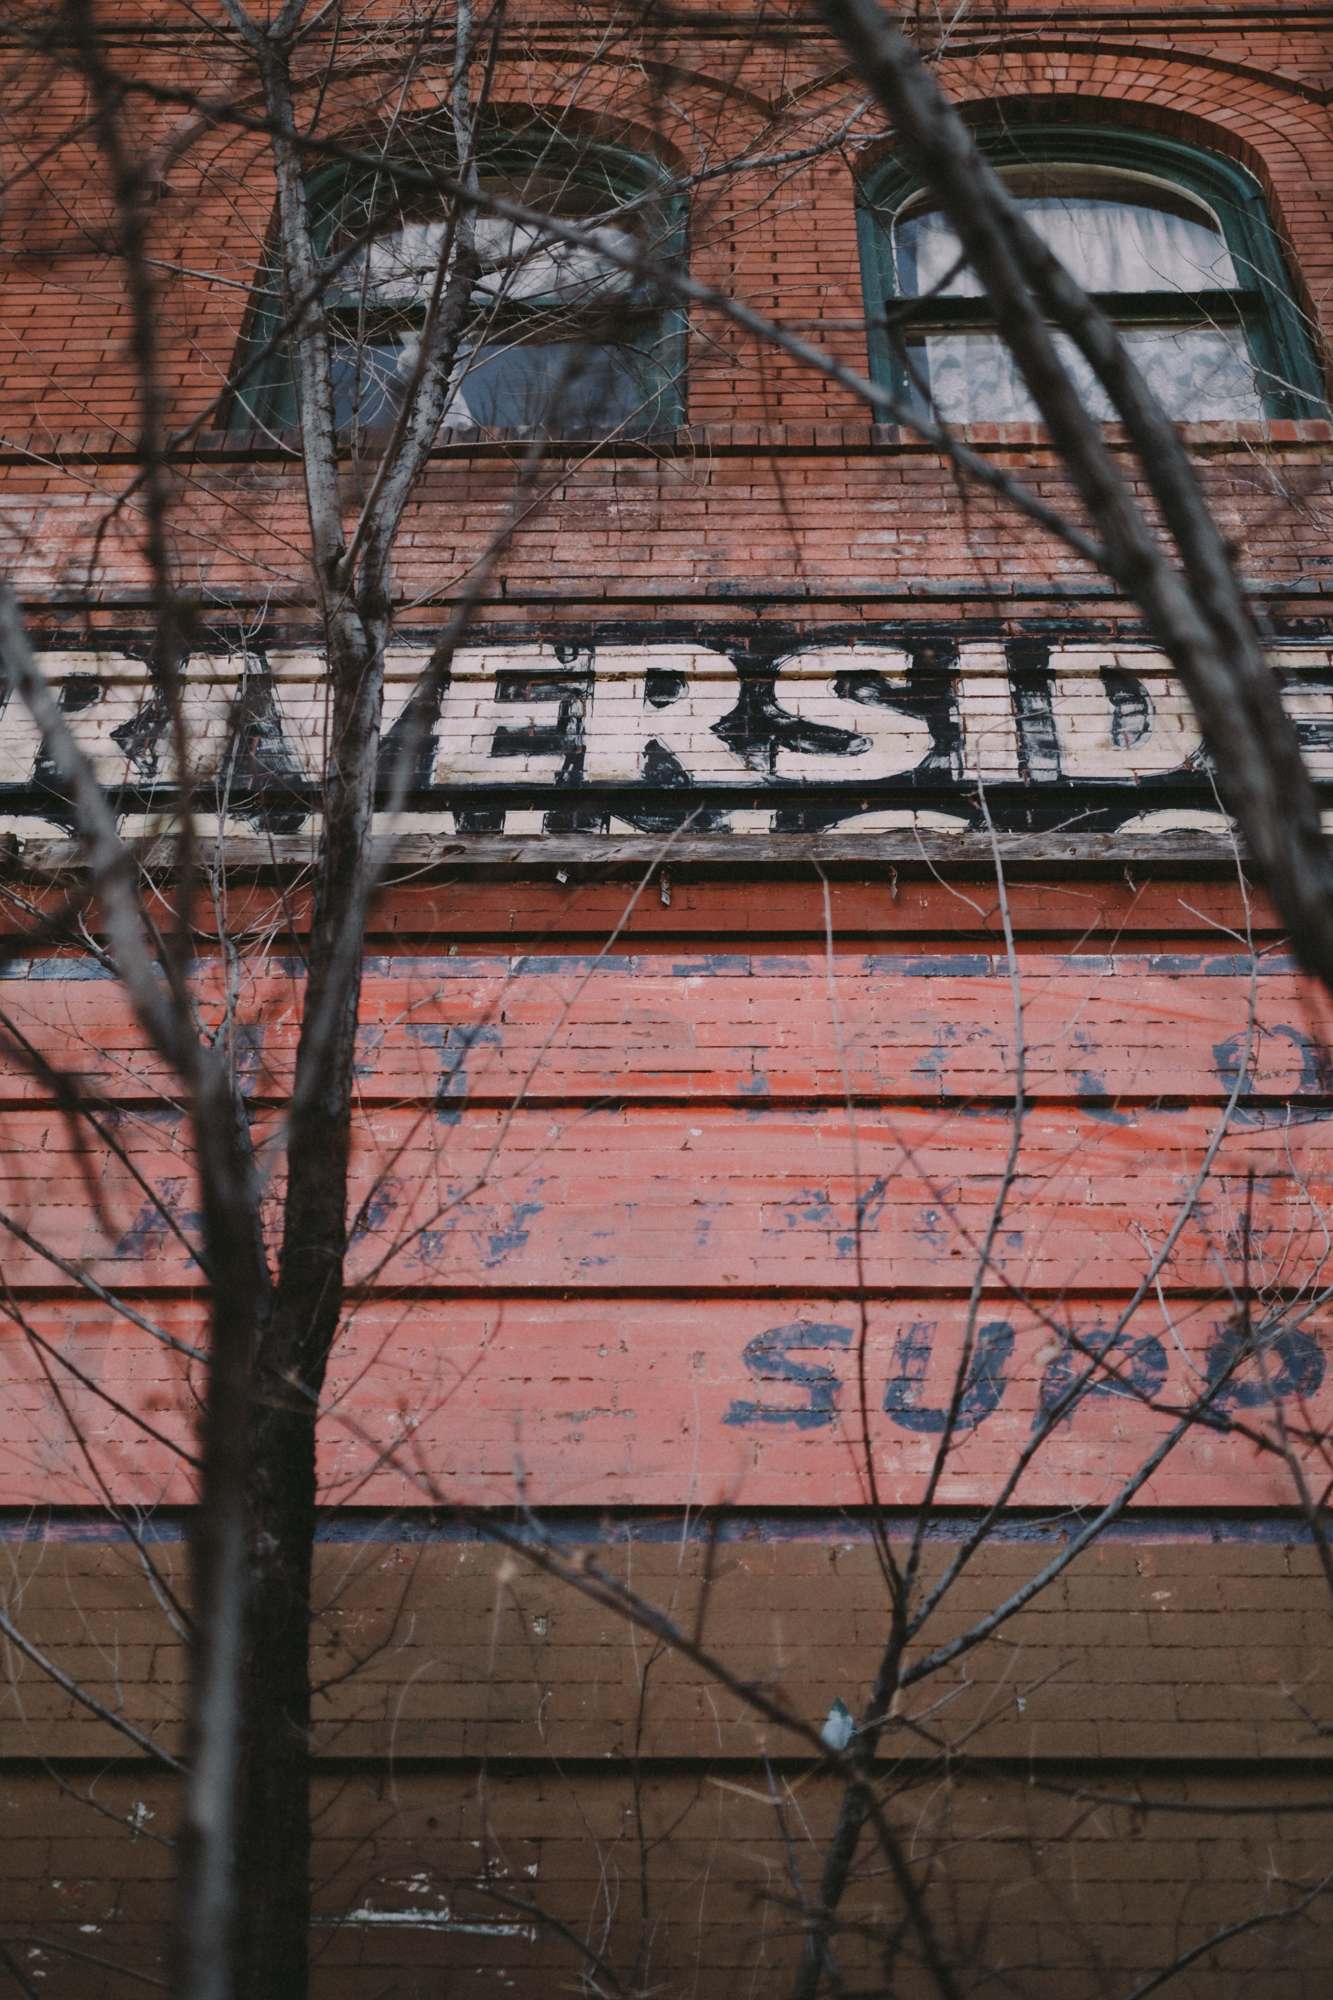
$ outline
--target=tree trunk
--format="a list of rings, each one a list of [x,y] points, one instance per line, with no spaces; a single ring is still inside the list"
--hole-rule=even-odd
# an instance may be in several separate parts
[[[249,1488],[250,1589],[243,1708],[246,1720],[244,1797],[238,1853],[242,1975],[237,1988],[249,2000],[303,2000],[308,1988],[310,1897],[309,1737],[311,1704],[309,1658],[312,1555],[316,1521],[316,1426],[329,1355],[341,1321],[344,1295],[354,1053],[365,937],[357,900],[371,865],[370,833],[378,759],[383,685],[383,646],[349,616],[331,629],[328,651],[334,686],[318,883],[309,939],[306,988],[289,1121],[283,1235],[274,1303],[256,1354]]]
[[[309,1404],[294,1407],[273,1397],[256,1410],[252,1435],[250,1530],[250,1597],[243,1679],[245,1727],[241,1833],[237,1862],[240,1911],[240,1966],[235,1989],[249,2000],[304,2000],[308,1985],[311,1844],[309,1798],[311,1692],[309,1670],[311,1575],[315,1520],[315,1420]]]

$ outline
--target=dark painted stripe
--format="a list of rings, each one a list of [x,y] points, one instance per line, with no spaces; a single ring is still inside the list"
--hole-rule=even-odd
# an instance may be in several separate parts
[[[757,1509],[713,1514],[698,1510],[605,1513],[591,1508],[546,1509],[540,1533],[559,1545],[582,1546],[627,1543],[869,1543],[873,1525],[867,1511]],[[1190,1542],[1217,1545],[1309,1546],[1316,1540],[1305,1517],[1279,1510],[1217,1513],[1204,1509],[1162,1509],[1130,1513],[1107,1528],[1098,1540],[1125,1544]],[[353,1508],[324,1510],[315,1535],[320,1544],[483,1544],[489,1542],[480,1509],[467,1518],[422,1509],[399,1513]],[[91,1507],[47,1511],[0,1510],[0,1545],[38,1542],[126,1544],[130,1533]],[[1081,1531],[1083,1522],[1043,1510],[1012,1510],[997,1524],[987,1540],[1057,1547]],[[189,1514],[183,1509],[162,1510],[136,1530],[142,1540],[176,1544],[187,1539]],[[962,1542],[979,1517],[979,1509],[941,1510],[927,1526],[926,1539],[946,1543]],[[891,1536],[907,1536],[917,1519],[911,1508],[884,1508],[883,1521]],[[508,1536],[536,1543],[540,1532],[499,1509],[494,1517]]]

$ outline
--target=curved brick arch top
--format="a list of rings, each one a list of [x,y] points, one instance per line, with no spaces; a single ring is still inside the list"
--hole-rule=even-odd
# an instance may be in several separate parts
[[[515,54],[499,64],[487,88],[487,113],[507,129],[517,131],[527,125],[561,143],[611,144],[635,151],[667,168],[687,172],[696,164],[702,125],[711,144],[744,150],[775,115],[771,94],[741,73],[709,71],[694,50],[663,47],[627,65],[615,51],[598,55],[569,38],[571,46],[552,47],[539,55]],[[425,68],[404,88],[401,64],[391,56],[369,70],[359,68],[348,78],[309,76],[296,86],[296,100],[319,101],[321,131],[336,141],[340,132],[353,147],[368,135],[379,145],[387,122],[402,130],[412,121],[448,118],[449,82],[446,70]]]
[[[1327,192],[1333,172],[1333,131],[1326,107],[1311,102],[1289,81],[1206,56],[1121,48],[1109,52],[1066,42],[942,62],[939,80],[966,115],[991,124],[1020,115],[1048,124],[1065,118],[1161,134],[1232,158],[1256,177],[1267,199],[1272,222],[1293,260],[1296,276],[1317,306],[1324,300],[1333,266],[1333,204]]]
[[[1197,43],[1174,46],[1167,40],[1090,38],[1072,21],[1063,29],[1053,27],[1037,35],[1024,33],[1007,40],[1002,47],[980,44],[972,50],[956,44],[943,55],[939,67],[941,77],[951,68],[1031,62],[1046,72],[1080,77],[1086,68],[1099,75],[1124,76],[1136,67],[1170,66],[1217,79],[1211,88],[1228,95],[1232,79],[1242,88],[1252,84],[1268,95],[1305,97],[1316,108],[1325,102],[1322,78],[1309,80],[1268,57],[1262,62],[1225,53],[1222,47]]]
[[[949,52],[936,69],[943,89],[978,130],[1022,120],[1051,127],[1066,120],[1169,137],[1233,160],[1258,180],[1306,310],[1327,338],[1332,321],[1327,303],[1333,264],[1333,131],[1323,93],[1274,67],[1259,67],[1199,48],[1182,50],[1121,43],[1112,45],[1048,31],[1042,39],[1010,43],[1002,49]],[[854,162],[857,176],[893,154],[893,140],[882,135],[880,115],[872,108],[860,126],[869,141]],[[840,159],[826,172],[846,171]]]

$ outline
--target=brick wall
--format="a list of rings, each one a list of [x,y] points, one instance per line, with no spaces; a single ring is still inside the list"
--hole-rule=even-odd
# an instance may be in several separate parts
[[[790,1867],[808,1883],[835,1799],[798,1742],[759,1728],[741,1700],[460,1521],[456,1508],[505,1508],[519,1484],[571,1561],[604,1563],[812,1723],[863,1693],[886,1614],[867,1513],[866,1447],[896,1533],[919,1498],[1014,1114],[1014,968],[1028,1043],[1022,1168],[980,1300],[990,1355],[926,1550],[937,1575],[1061,1381],[1062,1337],[1114,1327],[1183,1207],[1190,1213],[1131,1323],[1135,1394],[1089,1396],[1058,1429],[922,1644],[940,1643],[1027,1582],[1141,1459],[1225,1347],[1242,1281],[1288,1319],[1274,1380],[1243,1374],[1218,1407],[1230,1427],[1187,1437],[1116,1529],[1008,1625],[916,1689],[887,1741],[883,1777],[954,1953],[1030,2000],[1125,1994],[1220,1927],[1294,1906],[1327,1874],[1328,1592],[1283,1449],[1327,1427],[1328,1012],[1229,865],[1025,864],[1008,883],[1015,969],[988,870],[799,862],[743,872],[725,849],[660,873],[482,864],[455,846],[386,893],[376,913],[363,1023],[357,1272],[373,1279],[339,1350],[319,1552],[318,1994],[545,1992],[610,1963],[629,1991],[698,1997],[777,1990],[799,1946]],[[0,1207],[59,1248],[63,1270],[11,1239],[2,1260],[4,1602],[24,1635],[81,1685],[172,1746],[181,1714],[183,1651],[129,1532],[181,1583],[194,1372],[201,1308],[188,1153],[165,1077],[89,960],[46,943],[3,968],[0,1003],[37,1045],[102,1091],[114,1144],[78,1151],[51,1101],[15,1064],[0,1068]],[[674,436],[606,452],[564,447],[480,605],[497,647],[587,639],[631,651],[668,617],[695,705],[707,702],[707,626],[867,627],[890,616],[987,638],[1143,642],[1090,569],[980,493],[966,503],[936,453],[874,425],[855,397],[699,312],[690,333],[687,421]],[[135,409],[123,288],[99,238],[106,205],[84,137],[9,189],[0,328],[0,515],[11,569],[52,652],[141,641],[147,582],[133,513],[106,514],[129,477]],[[1105,120],[1215,148],[1257,175],[1315,330],[1329,325],[1333,151],[1324,9],[1048,6],[960,18],[941,57],[944,80],[977,118]],[[172,534],[214,652],[258,631],[293,690],[292,737],[314,737],[320,710],[300,662],[310,598],[300,473],[287,441],[229,434],[213,401],[234,359],[274,200],[261,137],[230,134],[181,158],[153,211],[170,424],[198,427],[174,458]],[[35,1989],[116,2000],[157,1967],[171,1864],[169,1783],[13,1648],[0,1712],[2,1939]],[[756,39],[748,10],[650,35],[631,74],[590,19],[517,8],[498,89],[511,108],[560,102],[577,75],[583,127],[691,169],[701,143],[764,157],[836,129],[856,100],[823,39],[795,16]],[[877,128],[865,115],[837,153],[699,190],[691,206],[691,270],[866,366],[849,158]],[[1190,429],[1205,487],[1280,646],[1327,639],[1330,426],[1314,421]],[[393,578],[405,621],[449,601],[511,505],[519,441],[483,435],[441,444],[409,515]],[[258,1118],[278,1120],[292,1054],[306,909],[301,877],[229,883]],[[1178,1978],[1180,1994],[1303,1996],[1325,1988],[1327,1914],[1317,1901],[1295,1921],[1245,1929]],[[120,0],[103,8],[157,84],[234,82],[233,63],[170,9]],[[1058,502],[1069,485],[1036,427],[973,426],[969,443]],[[77,92],[22,89],[23,145],[40,153],[78,118]],[[132,1339],[71,1278],[75,1268],[126,1290],[146,1326]],[[130,667],[85,725],[105,746],[140,701]],[[333,80],[329,119],[365,120],[378,80]],[[2,776],[31,778],[35,745],[6,717]],[[177,114],[144,98],[131,109],[147,148]],[[487,721],[445,748],[486,775]],[[846,1976],[869,1985],[883,1968],[854,1929]],[[154,1220],[137,1175],[167,1197],[185,1241]],[[56,899],[36,869],[18,889],[38,915]],[[870,1875],[854,1914],[881,1915],[887,1891]],[[390,45],[402,13],[380,0],[368,17]],[[1190,1195],[1221,1120],[1227,1131],[1204,1187]],[[439,96],[428,61],[411,108]]]
[[[645,452],[555,454],[552,495],[521,528],[504,570],[506,599],[688,601],[741,592],[764,600],[790,588],[860,601],[883,585],[1033,588],[1091,581],[1081,563],[978,493],[960,511],[952,475],[928,449],[873,443],[868,411],[846,391],[700,311],[688,362],[688,426]],[[1060,7],[1057,18],[1023,18],[997,49],[995,23],[981,17],[952,36],[941,76],[979,118],[1039,114],[1164,133],[1233,157],[1258,176],[1315,331],[1328,311],[1333,133],[1324,96],[1328,56],[1322,20],[1230,11],[1092,14]],[[90,522],[119,488],[133,415],[132,373],[123,352],[127,308],[115,266],[89,242],[103,203],[88,147],[67,141],[52,165],[16,187],[6,221],[23,247],[6,277],[0,347],[0,425],[8,450],[3,482],[14,561],[29,592],[105,604],[143,584],[132,516],[112,522],[90,587],[86,564]],[[300,469],[274,440],[247,453],[207,415],[236,357],[250,284],[270,225],[274,197],[261,135],[190,152],[154,213],[154,249],[175,275],[163,294],[160,330],[173,425],[204,424],[180,462],[179,553],[213,606],[308,601]],[[700,144],[762,157],[839,127],[855,100],[820,38],[804,28],[754,41],[749,20],[734,42],[654,41],[637,85],[614,58],[543,59],[535,27],[496,88],[512,111],[567,99],[577,67],[581,128],[652,149],[687,173]],[[809,166],[706,183],[691,202],[692,273],[787,321],[819,326],[828,351],[857,370],[866,362],[851,173],[843,152]],[[1208,491],[1253,578],[1319,584],[1328,530],[1326,425],[1282,423],[1274,427],[1199,426]],[[446,596],[507,512],[513,484],[512,449],[479,439],[443,445],[410,516],[394,578],[404,602]],[[230,74],[212,39],[174,26],[150,42],[152,72],[168,90],[200,79],[224,91]],[[968,440],[1061,501],[1068,486],[1035,428],[978,426]],[[71,87],[28,106],[32,148],[55,145],[78,111]],[[145,145],[162,135],[173,112],[141,107]],[[365,81],[346,85],[350,123],[368,116]],[[427,64],[418,109],[435,103]]]
[[[535,1993],[579,1973],[585,1943],[622,1972],[646,1965],[667,1992],[721,1994],[737,1980],[780,1983],[790,1975],[797,1927],[789,1869],[811,1870],[837,1797],[776,1732],[757,1730],[736,1702],[677,1661],[625,1645],[623,1630],[559,1586],[479,1544],[362,1521],[320,1551],[315,1669],[332,1683],[319,1702],[316,1863],[320,1995],[364,1994],[369,1981],[406,1995],[511,1989]],[[1293,1880],[1318,1880],[1326,1856],[1328,1675],[1320,1667],[1327,1603],[1308,1547],[1179,1523],[1102,1543],[958,1674],[909,1701],[886,1743],[885,1792],[930,1877],[937,1918],[959,1957],[1035,1996],[1121,1992],[1238,1918],[1291,1906]],[[126,1992],[105,1963],[156,1968],[169,1893],[171,1790],[152,1769],[117,1756],[118,1739],[34,1674],[19,1672],[0,1846],[8,1925],[33,1930],[24,1965],[79,1997]],[[691,1621],[744,1672],[816,1721],[871,1668],[884,1617],[883,1587],[869,1542],[855,1528],[800,1530],[768,1519],[706,1553],[668,1522],[611,1547],[595,1527],[567,1541]],[[180,1712],[180,1663],[128,1545],[48,1539],[8,1549],[25,1608],[92,1689],[171,1741]],[[1206,1955],[1178,1984],[1190,1996],[1322,1992],[1328,1913],[1316,1902],[1307,1923],[1256,1929]],[[1031,1529],[985,1552],[960,1617],[1034,1574],[1059,1537]],[[883,1915],[885,1892],[872,1875],[856,1892],[854,1919]],[[841,1962],[873,1980],[876,1957],[852,1931]],[[179,1579],[182,1552],[169,1526],[153,1545],[166,1574]],[[370,1660],[355,1680],[345,1678],[350,1653]],[[568,1928],[534,1927],[534,1907]],[[927,1991],[907,1969],[903,1992]],[[928,1574],[948,1552],[932,1544]]]
[[[671,1912],[649,1926],[667,1990],[706,1990],[730,1966],[790,1968],[790,1918],[761,1899],[781,1835],[752,1827],[776,1757],[800,1804],[803,1857],[829,1803],[800,1742],[756,1722],[741,1698],[454,1519],[450,1503],[506,1501],[518,1476],[569,1561],[604,1565],[808,1722],[864,1687],[884,1632],[884,1588],[867,1529],[854,1361],[861,1310],[844,1240],[855,1230],[845,1089],[851,1083],[863,1174],[888,1184],[864,1211],[869,1425],[885,1501],[918,1498],[972,1269],[951,1216],[988,1200],[1012,1082],[1004,1042],[1012,995],[984,880],[834,881],[830,963],[818,881],[743,886],[686,877],[626,910],[622,885],[426,883],[385,900],[369,966],[362,1172],[393,1157],[389,1200],[370,1214],[358,1253],[375,1268],[399,1225],[395,1202],[454,1200],[479,1145],[496,1157],[441,1239],[351,1313],[325,1436],[326,1515],[315,1635],[326,1913],[354,1913],[321,1957],[321,1993],[379,1972],[407,1983],[501,1965],[523,1992],[566,1965],[559,1933],[530,1942],[469,1902],[488,1841],[512,1873],[539,1864],[542,1908],[598,1936],[600,1846],[575,1859],[568,1822],[618,1828],[611,1941],[622,1970],[640,1948],[639,1891]],[[1168,1460],[1130,1519],[985,1643],[914,1689],[885,1750],[909,1822],[951,1855],[962,1915],[986,1899],[986,1948],[1038,1993],[1131,1974],[1206,1939],[1213,1916],[1288,1905],[1320,1840],[1313,1769],[1327,1738],[1326,1587],[1284,1467],[1239,1434],[1197,1433]],[[1000,1396],[962,1440],[926,1558],[936,1576],[1026,1437],[1057,1358],[1050,1325],[1113,1325],[1225,1112],[1250,1001],[1240,956],[1214,942],[1246,921],[1234,885],[1082,877],[1011,885],[1031,1058],[1032,1179],[982,1313],[1014,1328]],[[108,1538],[96,1478],[145,1525],[154,1564],[181,1580],[183,1471],[123,1414],[137,1408],[165,1439],[188,1440],[192,1367],[157,1343],[129,1341],[52,1271],[9,1255],[5,1271],[54,1371],[14,1326],[5,1337],[9,1610],[83,1688],[171,1747],[182,1715],[184,1656],[129,1540]],[[1225,1333],[1229,1298],[1215,1266],[1260,1159],[1264,1194],[1250,1209],[1251,1263],[1295,1296],[1318,1268],[1326,1092],[1293,1036],[1319,1036],[1320,1006],[1271,949],[1279,940],[1257,909],[1259,1053],[1193,1228],[1130,1329],[1169,1365],[1164,1407]],[[91,1922],[114,1964],[147,1949],[166,1862],[140,1828],[82,1830],[78,1794],[168,1819],[168,1802],[98,1717],[12,1652],[4,1743],[24,1799],[56,1768],[72,1791],[44,1797],[58,1887],[29,1888],[32,1853],[9,1849],[38,1937],[78,1946]],[[1041,1453],[1013,1515],[920,1637],[924,1653],[1022,1589],[1144,1454],[1167,1421],[1131,1397],[1087,1399]],[[197,1278],[112,1164],[95,1165],[116,1240],[98,1239],[63,1134],[13,1076],[6,1208],[58,1234],[62,1207],[80,1232],[61,1244],[177,1341],[198,1338]],[[123,1141],[189,1225],[188,1171],[114,986],[48,954],[7,980],[6,1009],[48,1048],[92,1050]],[[253,888],[246,916],[265,947],[244,987],[256,1037],[255,1099],[281,1105],[295,965]],[[1316,1978],[1321,1932],[1304,1925],[1209,1955],[1196,1992],[1230,1992],[1260,1973],[1282,1994]],[[1301,1317],[1290,1420],[1323,1427],[1322,1315]],[[1133,1834],[1077,1793],[1146,1801]],[[720,1543],[681,1510],[724,1502]],[[73,1992],[119,1991],[71,1959]],[[1228,1415],[1266,1421],[1253,1379]],[[419,1846],[430,1814],[456,1832]],[[602,958],[608,918],[627,931]]]

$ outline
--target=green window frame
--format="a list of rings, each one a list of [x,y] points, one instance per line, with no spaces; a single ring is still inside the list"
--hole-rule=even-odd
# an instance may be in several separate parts
[[[1238,325],[1243,333],[1266,418],[1325,417],[1327,412],[1322,374],[1299,309],[1262,190],[1252,175],[1230,159],[1157,135],[1074,125],[1023,127],[978,135],[988,158],[998,169],[1039,166],[1104,169],[1159,182],[1194,200],[1215,218],[1241,285],[1218,290],[1093,293],[1117,325],[1124,327]],[[893,220],[924,190],[919,177],[890,157],[857,179],[857,221],[872,377],[909,402],[922,401],[902,345],[904,336],[995,330],[994,313],[985,297],[941,296],[923,299],[915,311],[897,288],[892,235]],[[895,342],[883,320],[888,316],[899,338]]]
[[[486,136],[478,152],[481,176],[520,177],[533,171],[556,172],[585,195],[591,188],[611,216],[617,208],[648,210],[653,216],[652,252],[666,264],[685,261],[688,207],[659,163],[602,141],[573,144],[546,134],[498,130]],[[677,306],[648,298],[618,310],[617,317],[636,332],[635,359],[646,417],[629,425],[569,427],[522,424],[497,428],[582,439],[610,434],[650,438],[675,429],[684,421],[685,315]],[[296,398],[280,333],[285,319],[273,251],[258,279],[236,373],[229,411],[230,429],[290,431],[297,423]],[[329,168],[311,178],[309,189],[317,254],[327,255],[350,203],[365,195],[380,178],[392,189],[395,163],[391,155],[376,170]],[[378,328],[409,326],[415,309],[399,304],[387,307],[338,299],[335,279],[325,303],[335,348],[369,344]],[[501,332],[511,335],[536,320],[541,300],[524,300],[494,308]],[[430,140],[414,133],[414,155],[401,161],[406,199],[420,211],[428,205],[429,191],[417,192],[409,178]],[[574,334],[592,353],[626,345],[623,333],[598,340],[596,318],[588,315]],[[440,435],[467,435],[468,425],[454,425]],[[360,426],[355,420],[339,427],[345,437]],[[448,157],[443,136],[437,147],[443,161]]]

